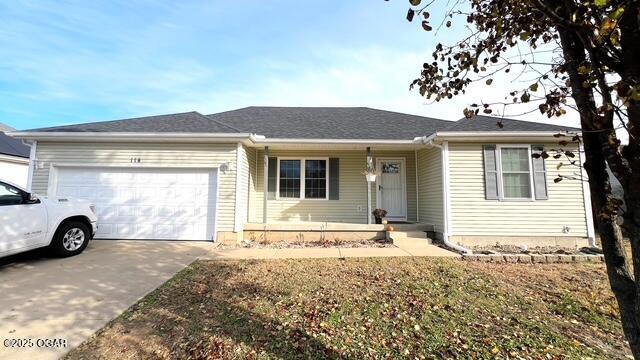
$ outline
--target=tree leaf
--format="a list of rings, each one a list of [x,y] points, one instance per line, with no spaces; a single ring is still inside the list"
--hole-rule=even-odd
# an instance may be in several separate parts
[[[415,14],[415,12],[413,9],[409,9],[407,14],[406,18],[410,23],[413,19]]]
[[[595,0],[594,2],[597,7],[603,8],[608,6],[609,2],[609,0]],[[418,3],[420,2],[419,0]]]
[[[533,83],[535,84],[531,84],[529,88],[531,91],[536,92],[538,89],[538,83]]]
[[[429,25],[428,20],[427,22],[426,20],[422,22],[422,26],[425,31],[431,31],[432,29],[433,28]]]
[[[418,6],[421,2],[421,0],[409,0],[410,4],[413,6]]]
[[[491,79],[487,79],[485,83],[487,84],[485,85],[491,85],[493,81],[493,79],[489,78]]]

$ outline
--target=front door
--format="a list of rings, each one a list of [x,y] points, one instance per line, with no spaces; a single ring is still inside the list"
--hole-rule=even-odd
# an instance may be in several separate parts
[[[406,208],[406,190],[405,159],[385,159],[377,159],[377,167],[379,174],[377,178],[377,208],[383,209],[387,211],[387,217],[389,220],[406,221],[407,217]]]

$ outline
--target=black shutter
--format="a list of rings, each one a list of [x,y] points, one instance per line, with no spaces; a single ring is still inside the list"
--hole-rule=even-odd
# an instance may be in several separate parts
[[[267,199],[271,200],[276,199],[277,173],[277,157],[268,157],[268,194]]]
[[[498,178],[496,158],[496,145],[483,145],[484,172],[485,190],[485,198],[488,200],[495,200],[499,199],[498,190]]]
[[[329,200],[339,200],[339,158],[330,158],[329,161]]]

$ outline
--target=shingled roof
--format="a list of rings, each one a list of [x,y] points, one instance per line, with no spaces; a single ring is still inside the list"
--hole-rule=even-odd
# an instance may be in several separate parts
[[[581,130],[576,128],[552,124],[547,122],[543,123],[534,122],[480,115],[469,118],[462,118],[441,131],[481,132],[499,131],[506,132],[526,132],[549,131],[567,131],[572,132]],[[499,128],[498,123],[499,121],[503,126]]]
[[[233,127],[242,132],[256,133],[271,138],[330,139],[376,139],[409,140],[431,133],[453,123],[449,121],[363,107],[249,107],[240,109],[208,115],[212,119]]]
[[[129,119],[62,126],[28,130],[35,132],[79,132],[142,133],[214,133],[245,134],[249,133],[266,136],[267,138],[298,139],[411,140],[418,137],[431,135],[437,131],[458,131],[462,132],[477,131],[520,131],[524,132],[543,131],[574,131],[578,129],[543,123],[538,123],[509,119],[500,119],[504,125],[502,129],[495,125],[499,118],[484,116],[477,116],[471,119],[462,119],[456,122],[363,107],[248,107],[204,116],[197,112],[191,112],[143,117]]]
[[[30,147],[24,144],[19,140],[10,137],[3,132],[0,132],[0,154],[5,155],[27,158],[29,158],[30,154]]]
[[[238,131],[228,126],[219,123],[197,112],[189,112],[133,118],[118,120],[70,125],[36,129],[28,131],[49,132],[132,132],[151,133],[155,132],[162,133],[233,133]]]

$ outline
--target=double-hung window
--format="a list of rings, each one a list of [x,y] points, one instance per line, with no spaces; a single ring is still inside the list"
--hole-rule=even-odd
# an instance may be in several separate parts
[[[278,158],[278,179],[277,198],[282,199],[328,199],[328,159],[298,159]]]
[[[498,147],[498,161],[500,172],[501,194],[503,199],[532,199],[532,182],[530,162],[531,157],[529,146],[504,145]]]

